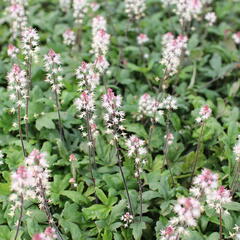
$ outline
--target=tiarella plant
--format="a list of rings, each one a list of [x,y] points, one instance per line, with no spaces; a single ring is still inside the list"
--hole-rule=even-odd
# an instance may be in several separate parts
[[[239,1],[187,0],[146,1],[142,0],[111,0],[107,1],[81,0],[2,0],[0,12],[0,163],[0,240],[146,240],[209,240],[240,239],[240,177],[239,92],[240,86],[239,75],[240,64],[239,51],[240,38],[238,17],[240,6]]]

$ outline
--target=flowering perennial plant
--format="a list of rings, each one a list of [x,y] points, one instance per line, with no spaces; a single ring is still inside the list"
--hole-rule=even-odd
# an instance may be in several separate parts
[[[124,227],[127,228],[128,227],[130,223],[132,223],[134,218],[133,215],[132,215],[128,212],[126,212],[122,217],[121,215],[121,219],[124,223]]]
[[[145,12],[146,6],[145,0],[125,0],[125,11],[128,16],[130,20],[134,20],[136,21],[145,16]]]
[[[140,139],[134,135],[133,135],[128,139],[126,141],[126,145],[128,149],[128,156],[130,157],[134,157],[135,159],[135,170],[136,168],[135,176],[136,178],[140,178],[140,176],[143,171],[143,166],[146,162],[146,160],[144,158],[147,152],[146,148],[144,146],[146,145],[145,141]]]
[[[7,53],[10,58],[15,59],[16,59],[18,52],[19,54],[19,49],[15,46],[11,44],[9,44],[8,47]]]
[[[92,51],[95,55],[96,59],[99,56],[105,56],[108,51],[109,46],[110,42],[110,36],[104,29],[100,29],[98,30],[97,30],[96,34],[93,35],[92,46]]]
[[[87,0],[73,0],[73,16],[75,20],[76,25],[77,24],[81,24],[83,21],[83,19],[88,10],[88,4]]]
[[[210,207],[215,209],[218,214],[228,214],[228,211],[222,206],[226,203],[230,203],[232,200],[231,194],[230,191],[223,186],[220,186],[219,188],[215,190],[210,192],[207,196],[206,202]]]
[[[180,35],[179,35],[176,39],[172,33],[168,33],[164,35],[162,40],[163,50],[162,58],[160,62],[164,67],[164,78],[166,79],[176,74],[178,70],[178,68],[181,62],[181,57],[186,53],[187,43],[188,38],[186,36]]]
[[[83,61],[76,71],[76,76],[79,81],[79,89],[81,92],[84,88],[85,89],[89,91],[93,91],[99,84],[100,78],[100,74],[96,71],[95,66],[95,65],[91,63],[87,63]]]
[[[94,17],[92,21],[92,36],[96,35],[99,30],[101,29],[105,31],[107,31],[107,24],[106,20],[103,16],[97,15],[99,16]]]
[[[32,240],[52,240],[57,239],[57,234],[54,232],[56,232],[54,228],[50,227],[47,227],[44,232],[33,235]]]
[[[106,94],[104,94],[102,99],[103,101],[102,105],[106,112],[104,116],[105,123],[107,128],[106,133],[109,134],[113,135],[113,140],[118,140],[120,136],[125,136],[124,129],[122,123],[124,120],[125,114],[121,109],[122,97],[114,94],[113,90],[109,88]]]
[[[209,26],[213,26],[214,24],[217,20],[217,18],[215,12],[208,12],[205,16],[205,20],[207,21]]]
[[[196,176],[193,180],[193,185],[190,190],[194,197],[197,197],[198,199],[201,197],[205,197],[213,191],[217,189],[218,185],[218,174],[213,173],[211,170],[207,169],[203,169],[200,175]]]
[[[96,125],[95,122],[96,117],[95,112],[95,103],[94,96],[93,92],[89,92],[85,90],[80,95],[80,97],[75,100],[75,104],[77,108],[80,113],[79,116],[81,119],[85,119],[87,127],[89,128],[85,129],[82,125],[80,128],[82,131],[84,137],[88,136],[88,133],[90,133],[90,135],[88,139],[88,144],[89,146],[93,146],[98,132],[97,131]]]
[[[145,94],[141,96],[138,102],[138,112],[137,119],[140,120],[144,118],[144,117],[148,117],[153,118],[154,121],[158,121],[161,116],[163,115],[163,111],[159,109],[161,109],[163,105],[154,98],[149,95],[150,94],[145,93]]]
[[[59,0],[60,7],[63,12],[66,12],[70,9],[71,5],[71,0]]]
[[[149,39],[147,35],[142,33],[138,35],[137,38],[137,43],[140,45],[142,45],[150,41],[149,40]]]
[[[38,34],[36,30],[32,28],[26,28],[22,33],[22,48],[24,57],[26,62],[25,63],[26,65],[29,60],[30,62],[32,58],[37,58],[37,54],[39,50],[39,38]]]
[[[61,88],[63,87],[62,81],[62,77],[60,74],[62,70],[61,66],[60,55],[56,53],[55,52],[54,50],[50,49],[47,55],[44,56],[45,64],[45,68],[47,72],[46,82],[50,83],[52,90],[58,94],[62,93],[61,92]]]
[[[64,44],[69,45],[67,46],[71,46],[75,45],[76,40],[76,36],[75,32],[70,29],[66,30],[63,34]]]
[[[8,7],[7,10],[8,13],[10,17],[11,27],[12,35],[14,39],[19,35],[20,35],[22,31],[23,31],[27,24],[27,19],[25,11],[24,5],[23,5],[19,3],[14,3]]]
[[[193,198],[188,198],[182,197],[178,199],[177,203],[174,207],[174,211],[177,213],[179,222],[180,223],[187,226],[193,227],[197,225],[197,221],[196,220],[200,217],[202,210],[202,208],[199,201],[197,199]]]
[[[205,106],[202,106],[199,112],[199,116],[196,118],[196,122],[200,124],[202,124],[211,116],[212,112],[211,108],[207,105],[203,105]]]
[[[25,105],[26,96],[27,90],[27,86],[28,82],[26,76],[26,72],[20,68],[17,64],[14,64],[11,70],[8,74],[7,76],[8,84],[8,89],[10,93],[10,99],[14,102],[16,102],[17,106],[24,107]]]
[[[232,37],[234,41],[236,44],[240,44],[240,32],[235,32],[237,33],[234,33]]]

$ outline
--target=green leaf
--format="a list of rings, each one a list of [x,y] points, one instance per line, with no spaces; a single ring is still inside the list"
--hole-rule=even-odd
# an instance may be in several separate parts
[[[139,240],[141,239],[143,230],[146,229],[146,224],[143,222],[139,223],[134,223],[129,226],[133,229],[133,235],[135,240]]]
[[[229,202],[231,203],[227,203],[222,206],[228,210],[236,211],[240,212],[240,203],[236,202]]]
[[[69,198],[74,202],[79,204],[82,203],[86,204],[90,202],[89,201],[88,198],[81,194],[81,193],[74,191],[67,190],[60,192],[60,196],[61,195],[65,196]]]
[[[96,188],[96,194],[98,198],[99,198],[102,203],[106,205],[108,201],[108,199],[104,192],[100,189],[98,188]]]
[[[103,219],[107,218],[107,217],[109,214],[111,210],[112,209],[104,205],[100,204],[95,204],[88,208],[83,208],[83,210],[82,210],[87,219],[91,219],[93,220],[97,218],[98,219]]]

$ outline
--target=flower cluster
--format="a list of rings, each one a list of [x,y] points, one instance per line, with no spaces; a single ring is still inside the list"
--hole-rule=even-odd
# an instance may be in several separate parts
[[[196,122],[199,123],[203,123],[211,116],[212,112],[211,108],[207,105],[203,105],[205,106],[202,106],[200,110],[199,115],[196,119]]]
[[[145,0],[125,0],[125,11],[128,16],[130,20],[138,20],[143,17],[144,17],[145,13],[146,5]]]
[[[194,196],[198,198],[202,197],[203,195],[207,195],[206,196],[218,187],[218,174],[213,173],[211,170],[207,169],[203,169],[200,175],[196,176],[193,180],[193,186],[190,190],[190,191],[193,195]]]
[[[71,0],[60,0],[59,5],[60,3],[60,7],[63,12],[66,12],[70,9],[71,5]]]
[[[35,61],[37,57],[37,53],[39,50],[39,37],[36,30],[32,28],[26,28],[22,33],[22,45],[23,53],[25,60],[26,61],[27,61],[31,58],[35,58]]]
[[[163,115],[163,111],[159,109],[161,109],[163,105],[154,98],[149,95],[149,94],[146,93],[140,97],[138,104],[138,114],[137,119],[139,120],[145,117],[145,116],[153,118],[156,121],[158,121],[160,117],[161,116]]]
[[[181,61],[181,58],[185,51],[186,51],[188,37],[181,35],[179,35],[176,39],[172,33],[168,33],[163,36],[162,42],[163,48],[163,54],[162,59],[160,62],[165,68],[165,79],[176,74]]]
[[[7,10],[9,14],[11,22],[11,28],[10,28],[12,32],[13,36],[13,38],[16,38],[23,30],[26,27],[27,21],[24,5],[19,3],[14,3],[8,7]]]
[[[195,197],[203,199],[207,204],[210,207],[215,209],[217,213],[221,212],[225,214],[229,213],[227,211],[223,209],[223,204],[231,202],[231,195],[229,190],[228,190],[223,186],[219,186],[218,181],[218,175],[213,173],[209,170],[207,169],[203,169],[205,170],[202,170],[201,174],[194,178],[193,182],[193,186],[190,190],[190,191]]]
[[[220,186],[219,188],[215,190],[210,192],[207,196],[207,200],[206,201],[209,206],[210,207],[215,209],[218,214],[220,214],[220,212],[224,214],[228,214],[228,211],[223,208],[223,206],[225,203],[229,203],[233,200],[232,199],[230,191],[223,186]]]
[[[174,110],[176,110],[178,108],[177,103],[177,99],[174,97],[170,95],[168,96],[163,100],[162,104],[163,108],[169,111]]]
[[[94,17],[92,21],[92,34],[93,36],[97,34],[98,30],[102,29],[106,31],[107,29],[107,24],[106,19],[102,16],[99,15],[99,16]]]
[[[96,71],[95,66],[94,64],[88,63],[87,63],[83,61],[79,67],[77,68],[76,73],[77,79],[81,80],[80,81],[79,83],[80,91],[85,88],[86,89],[90,91],[94,90],[99,83],[100,79],[100,74]]]
[[[183,24],[186,22],[190,22],[193,19],[198,19],[199,15],[202,13],[204,4],[203,6],[202,0],[172,0],[167,2],[171,3],[170,4],[175,6],[174,11],[179,17],[180,23]]]
[[[28,82],[26,76],[26,72],[20,68],[17,64],[14,64],[10,72],[9,72],[7,76],[8,84],[8,89],[10,92],[10,98],[14,103],[17,99],[17,106],[24,107],[25,105],[25,101],[27,92],[27,88]]]
[[[174,135],[171,133],[167,133],[164,137],[166,141],[167,144],[170,145],[173,143],[174,139]]]
[[[232,37],[234,41],[236,44],[240,44],[240,32],[235,32],[237,33],[234,33]]]
[[[50,49],[47,55],[44,56],[45,64],[45,68],[47,72],[46,82],[50,83],[52,90],[57,92],[59,95],[61,91],[61,89],[63,86],[62,79],[62,75],[61,77],[60,73],[62,70],[61,66],[60,55],[54,52],[54,50]]]
[[[75,20],[76,25],[77,24],[81,24],[85,15],[88,10],[88,4],[87,0],[73,0],[73,16]]]
[[[13,59],[16,58],[18,53],[19,53],[19,49],[15,46],[11,44],[8,45],[7,53],[9,57]]]
[[[121,96],[115,95],[112,89],[108,88],[110,89],[107,89],[107,93],[103,95],[103,101],[102,105],[106,112],[104,116],[105,124],[106,122],[107,129],[106,133],[108,134],[112,134],[115,141],[119,138],[119,135],[125,135],[124,131],[124,127],[122,125],[123,119],[124,121],[125,113],[119,109],[121,109],[121,106],[122,100]]]
[[[170,219],[169,224],[166,228],[162,230],[160,234],[161,236],[160,240],[175,240],[179,238],[179,239],[184,235],[188,235],[189,231],[188,227],[196,227],[198,218],[201,216],[201,211],[202,213],[203,209],[200,203],[197,199],[191,197],[185,198],[187,197],[180,197],[177,201],[176,205],[174,207],[174,211],[177,215],[177,216]]]
[[[30,154],[25,160],[25,166],[18,167],[17,171],[12,174],[12,183],[11,188],[14,193],[10,196],[10,200],[14,203],[11,207],[10,215],[13,216],[15,211],[20,205],[22,200],[36,199],[38,200],[40,209],[43,209],[46,200],[45,196],[49,194],[49,189],[50,187],[48,179],[49,179],[49,175],[48,164],[46,160],[46,156],[44,153],[40,153],[39,150],[33,150]]]
[[[33,235],[32,240],[52,240],[57,239],[57,236],[55,232],[55,229],[51,227],[47,227],[43,233],[40,233]]]
[[[200,217],[202,209],[202,208],[199,201],[197,199],[193,198],[188,198],[182,197],[178,199],[177,203],[174,207],[174,211],[177,213],[179,222],[183,224],[183,225],[192,226],[196,226],[197,222],[195,221]]]
[[[79,117],[86,120],[89,127],[88,132],[92,133],[89,139],[88,145],[91,146],[94,144],[94,140],[97,134],[96,124],[95,123],[96,115],[94,114],[95,110],[95,106],[94,95],[92,92],[84,91],[80,94],[80,97],[75,100],[75,104],[79,112],[80,112]],[[84,130],[86,130],[82,125],[79,129],[83,131],[83,136],[87,136],[89,134]]]
[[[143,166],[146,162],[144,158],[147,152],[146,148],[144,146],[146,145],[145,141],[140,139],[134,135],[133,135],[128,139],[126,141],[126,145],[128,149],[128,156],[130,157],[134,157],[135,159],[135,170],[136,168],[135,177],[138,178],[139,178],[143,170]]]
[[[129,226],[129,224],[133,222],[133,215],[132,215],[128,212],[126,212],[122,217],[121,215],[121,219],[124,223],[124,226],[125,228]]]
[[[76,36],[75,32],[70,29],[66,30],[63,34],[64,44],[68,45],[69,46],[73,46],[75,44],[76,40]]]
[[[217,19],[215,12],[208,12],[205,16],[205,20],[207,21],[209,26],[213,26],[214,22],[215,23]]]
[[[92,19],[92,39],[93,37],[92,44],[92,51],[95,55],[95,59],[94,64],[96,69],[100,74],[104,73],[109,66],[109,64],[106,58],[106,53],[108,52],[108,48],[110,41],[110,36],[107,32],[106,25],[107,27],[106,20],[103,16],[98,16]]]
[[[148,42],[149,40],[148,36],[145,34],[142,33],[137,36],[137,41],[139,45],[142,45]]]
[[[97,57],[102,55],[105,56],[108,51],[110,40],[110,35],[103,29],[99,29],[93,36],[92,47],[92,51],[95,55]]]
[[[235,225],[234,229],[233,227],[234,232],[229,232],[230,234],[229,238],[232,239],[236,240],[240,240],[240,226],[236,225]]]

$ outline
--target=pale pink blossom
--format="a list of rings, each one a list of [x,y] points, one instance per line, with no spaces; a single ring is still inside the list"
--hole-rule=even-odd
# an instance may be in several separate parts
[[[60,94],[63,87],[61,72],[62,71],[61,64],[60,55],[56,53],[55,52],[54,50],[50,49],[48,53],[44,56],[45,64],[45,68],[47,72],[47,75],[45,81],[49,83],[51,85],[52,91],[56,91],[58,95],[59,94]]]
[[[207,105],[203,105],[205,106],[202,106],[199,112],[199,115],[196,119],[197,123],[201,123],[205,122],[209,117],[210,119],[211,113],[212,115],[212,111],[211,108]]]
[[[188,38],[186,36],[180,35],[176,38],[174,37],[172,33],[168,33],[164,35],[162,40],[163,50],[162,58],[160,62],[165,68],[164,69],[164,77],[167,78],[174,75],[178,72],[178,66],[179,68],[181,62],[181,58],[184,54],[186,51]]]
[[[142,33],[137,36],[137,41],[139,45],[142,45],[148,42],[149,40],[148,36],[145,34]]]
[[[197,220],[201,215],[202,208],[198,200],[190,197],[191,198],[188,198],[182,197],[178,199],[177,203],[174,207],[174,211],[177,213],[179,220],[180,223],[185,224],[188,226],[196,226],[197,224]]]
[[[125,11],[129,18],[129,19],[134,20],[138,20],[143,17],[145,16],[146,3],[145,0],[125,0]]]
[[[121,219],[124,223],[124,226],[125,228],[129,226],[130,223],[132,223],[134,218],[133,219],[133,215],[132,215],[128,212],[126,212],[121,218]]]
[[[14,3],[8,7],[7,10],[8,11],[11,23],[11,28],[10,28],[12,32],[13,36],[13,38],[16,38],[23,30],[26,27],[27,21],[24,5],[22,4],[16,3]]]
[[[234,41],[236,44],[240,44],[240,32],[237,32],[233,34],[232,37]]]
[[[208,12],[205,16],[205,20],[207,21],[209,26],[213,26],[217,19],[215,12]]]
[[[16,58],[18,53],[19,53],[19,49],[13,45],[11,44],[9,44],[8,47],[7,52],[9,57],[14,58],[12,59]]]
[[[69,46],[73,46],[75,44],[76,40],[76,36],[75,32],[70,29],[66,30],[63,34],[64,44],[68,45]]]
[[[139,120],[145,117],[149,117],[156,121],[158,121],[163,114],[163,111],[160,109],[163,107],[161,103],[154,98],[149,95],[150,94],[144,93],[140,98],[138,104],[138,114],[137,119]]]
[[[18,106],[24,107],[25,105],[26,96],[27,92],[27,86],[28,82],[26,76],[26,72],[20,68],[17,64],[14,64],[11,70],[8,74],[7,76],[8,84],[8,89],[10,93],[10,99],[15,102],[16,102]]]

